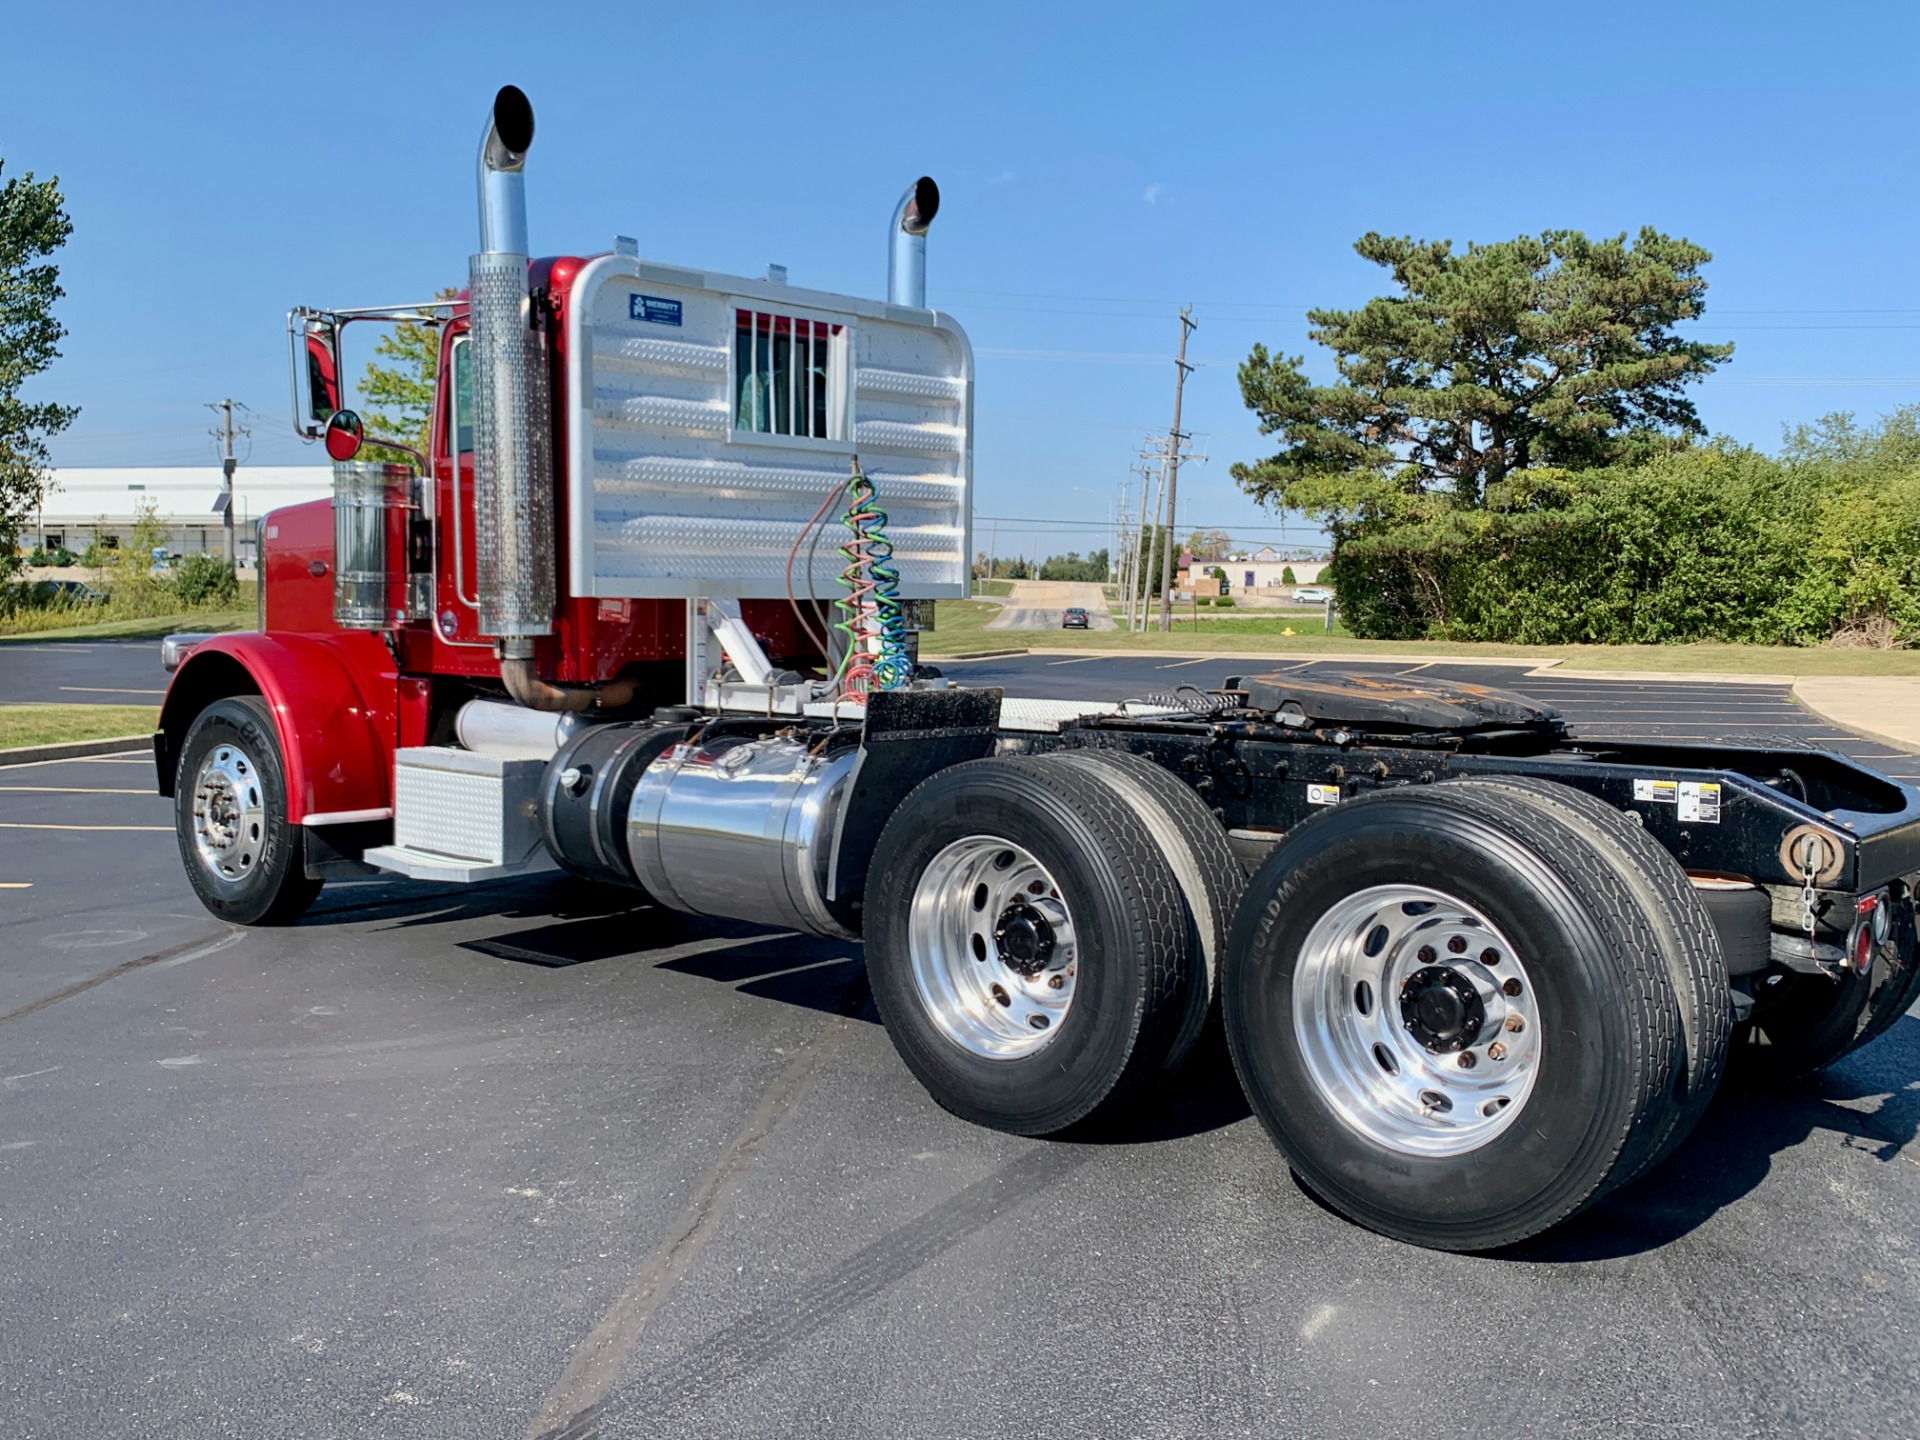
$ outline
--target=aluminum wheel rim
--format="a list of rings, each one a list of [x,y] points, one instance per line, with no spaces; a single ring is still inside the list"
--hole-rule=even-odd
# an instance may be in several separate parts
[[[1027,1057],[1053,1042],[1072,1007],[1077,971],[1077,946],[1072,916],[1051,873],[1028,851],[999,837],[972,836],[951,843],[932,858],[916,883],[909,914],[909,951],[915,987],[932,1020],[949,1039],[976,1057],[1011,1060]]]
[[[222,742],[207,753],[196,774],[192,794],[193,839],[202,866],[217,879],[231,884],[243,880],[256,871],[265,846],[266,820],[262,786],[258,768],[250,755],[238,746]]]
[[[1533,984],[1515,948],[1483,913],[1457,898],[1425,886],[1395,885],[1364,889],[1338,902],[1313,925],[1302,947],[1293,982],[1293,1020],[1299,1051],[1312,1082],[1345,1124],[1368,1138],[1404,1155],[1455,1156],[1483,1147],[1512,1125],[1524,1107],[1538,1074],[1542,1037]],[[1456,1015],[1463,1017],[1455,1034],[1446,1029]]]

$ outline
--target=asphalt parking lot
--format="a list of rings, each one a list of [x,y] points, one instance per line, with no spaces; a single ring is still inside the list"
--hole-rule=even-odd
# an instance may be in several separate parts
[[[299,926],[240,932],[211,921],[191,898],[145,755],[0,768],[0,1411],[20,1436],[999,1436],[1908,1435],[1920,1430],[1912,1354],[1920,1343],[1920,1022],[1913,1019],[1812,1085],[1782,1096],[1723,1095],[1696,1136],[1664,1167],[1559,1232],[1497,1258],[1415,1252],[1347,1225],[1295,1187],[1216,1059],[1200,1064],[1132,1131],[1077,1143],[1025,1141],[964,1125],[924,1097],[873,1020],[856,946],[677,916],[543,879],[457,890],[395,881],[331,886]],[[1776,687],[1555,680],[1497,668],[1508,685],[1564,706],[1578,732],[1830,733]],[[1214,682],[1246,662],[1024,658],[949,664],[949,674],[1027,694],[1108,696]],[[46,680],[143,686],[130,653],[103,672],[55,664]],[[1920,759],[1842,736],[1869,764],[1920,780]]]
[[[10,641],[0,645],[0,703],[50,703],[159,704],[169,678],[160,663],[159,643],[153,639],[106,640]]]

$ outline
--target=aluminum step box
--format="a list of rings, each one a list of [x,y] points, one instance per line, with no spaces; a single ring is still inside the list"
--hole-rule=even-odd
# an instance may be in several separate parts
[[[366,851],[365,863],[414,878],[468,883],[558,868],[543,845],[538,820],[538,791],[546,761],[480,754],[455,747],[418,747],[398,750],[394,766],[394,843]]]

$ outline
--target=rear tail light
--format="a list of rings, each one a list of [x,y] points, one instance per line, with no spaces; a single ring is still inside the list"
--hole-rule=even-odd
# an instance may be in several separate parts
[[[1886,898],[1880,891],[1859,898],[1856,903],[1856,918],[1848,939],[1847,955],[1856,972],[1864,975],[1871,967],[1878,944],[1886,938],[1890,923],[1889,907],[1884,903]]]
[[[1860,924],[1855,927],[1849,943],[1849,956],[1854,967],[1858,973],[1865,974],[1871,967],[1875,948],[1870,925]]]

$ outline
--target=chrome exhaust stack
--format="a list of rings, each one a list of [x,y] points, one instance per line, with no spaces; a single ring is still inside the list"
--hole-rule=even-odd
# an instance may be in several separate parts
[[[888,300],[894,305],[919,309],[926,309],[926,236],[940,205],[939,189],[931,177],[922,176],[907,189],[894,211],[890,233]]]
[[[481,139],[477,169],[481,251],[470,258],[469,310],[474,370],[473,396],[478,630],[496,639],[503,666],[530,671],[534,637],[550,634],[556,590],[553,479],[548,426],[550,400],[544,338],[536,328],[527,290],[528,247],[523,165],[535,131],[532,107],[520,89],[506,85],[496,95]]]

